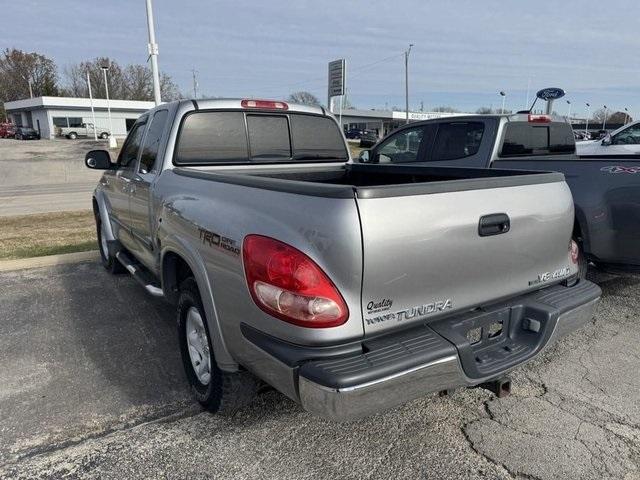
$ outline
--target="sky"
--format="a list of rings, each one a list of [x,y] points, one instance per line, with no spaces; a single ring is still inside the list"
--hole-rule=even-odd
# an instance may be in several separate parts
[[[640,63],[635,55],[640,51],[639,20],[640,2],[625,1],[477,0],[313,1],[305,0],[153,0],[160,70],[170,75],[186,95],[192,96],[192,69],[196,69],[200,95],[223,97],[260,97],[281,99],[298,90],[310,91],[326,104],[327,62],[344,57],[347,63],[347,91],[350,103],[362,109],[404,106],[404,50],[413,42],[409,63],[410,108],[427,110],[444,105],[471,112],[482,106],[501,107],[500,90],[506,92],[507,109],[524,109],[529,85],[531,100],[536,89],[552,86],[564,88],[568,95],[554,107],[561,114],[567,114],[570,100],[573,115],[584,115],[588,101],[592,111],[605,105],[614,110],[628,108],[632,116],[640,117]],[[60,67],[100,56],[108,56],[122,64],[147,62],[147,34],[145,0],[72,1],[68,0],[3,0],[0,47],[39,52],[53,58]]]

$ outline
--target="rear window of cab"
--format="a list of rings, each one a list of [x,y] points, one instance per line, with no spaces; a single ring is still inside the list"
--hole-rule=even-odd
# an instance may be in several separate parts
[[[287,162],[296,161],[347,161],[348,156],[339,127],[333,119],[318,115],[291,113],[262,113],[238,111],[197,111],[186,115],[182,122],[178,137],[174,161],[175,165],[202,165]]]
[[[571,126],[565,123],[553,123],[546,125],[539,125],[522,122],[508,122],[505,127],[504,137],[500,153],[500,157],[534,156],[542,155],[561,154],[570,154],[575,153],[575,142]]]

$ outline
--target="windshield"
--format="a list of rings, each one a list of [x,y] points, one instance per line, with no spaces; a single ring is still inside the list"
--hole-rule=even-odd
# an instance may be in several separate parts
[[[276,163],[298,161],[347,161],[348,156],[340,130],[335,121],[325,116],[297,113],[286,114],[233,111],[203,111],[192,113],[186,116],[180,130],[174,160],[175,165],[192,165],[250,163]]]

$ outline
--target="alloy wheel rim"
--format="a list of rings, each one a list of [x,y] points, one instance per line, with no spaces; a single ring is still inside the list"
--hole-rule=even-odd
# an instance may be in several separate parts
[[[186,334],[187,346],[191,363],[195,374],[199,382],[205,386],[209,384],[211,377],[211,357],[210,357],[208,336],[204,326],[204,322],[200,313],[196,307],[192,307],[187,311],[186,326]]]

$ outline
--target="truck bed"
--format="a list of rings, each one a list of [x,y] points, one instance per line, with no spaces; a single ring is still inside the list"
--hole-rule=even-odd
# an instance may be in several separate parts
[[[562,173],[551,173],[536,171],[449,167],[416,167],[412,166],[347,164],[347,165],[300,168],[289,167],[268,169],[261,168],[226,171],[215,170],[207,168],[176,168],[175,174],[252,187],[291,193],[338,198],[349,198],[355,195],[359,198],[376,198],[485,189],[560,182],[564,180]]]

